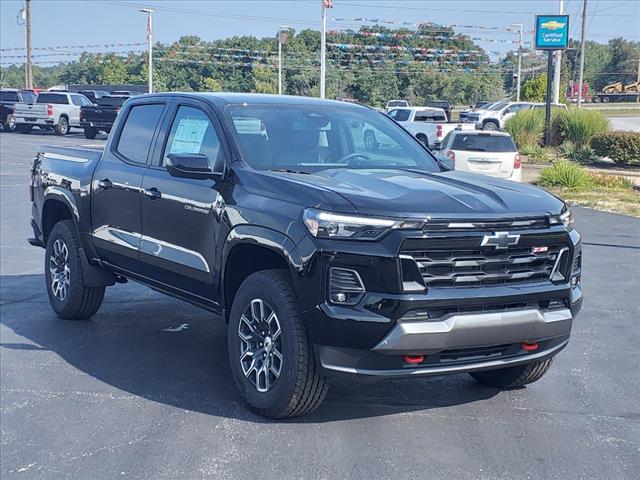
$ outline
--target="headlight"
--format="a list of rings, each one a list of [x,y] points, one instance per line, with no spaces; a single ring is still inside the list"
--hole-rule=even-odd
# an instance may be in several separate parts
[[[314,209],[306,209],[303,214],[303,220],[308,230],[314,237],[323,238],[349,239],[366,240],[375,240],[391,229],[414,229],[421,228],[422,222],[418,221],[409,221],[340,214],[327,212]]]
[[[572,231],[574,228],[574,216],[572,210],[566,210],[565,212],[557,216],[553,216],[549,219],[551,224],[563,224],[563,225],[567,231]]]

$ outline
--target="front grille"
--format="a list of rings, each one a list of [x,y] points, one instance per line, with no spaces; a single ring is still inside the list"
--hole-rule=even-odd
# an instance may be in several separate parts
[[[443,245],[441,241],[437,247],[417,248],[409,244],[409,248],[403,248],[401,255],[413,257],[426,287],[449,287],[458,288],[538,282],[549,280],[559,257],[566,246],[560,243],[553,245],[541,243],[530,246],[513,246],[503,249],[477,247],[473,248],[461,248],[455,245]],[[473,243],[480,243],[476,237]],[[428,245],[428,239],[424,245]]]
[[[492,220],[468,221],[446,220],[430,220],[424,224],[423,231],[476,231],[480,230],[497,231],[504,231],[539,229],[544,229],[549,228],[549,222],[548,217],[535,217],[515,220]]]

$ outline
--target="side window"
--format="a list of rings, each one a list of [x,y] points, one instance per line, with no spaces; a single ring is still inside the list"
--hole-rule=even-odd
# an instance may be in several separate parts
[[[193,107],[181,106],[178,109],[171,128],[163,157],[163,167],[167,162],[167,155],[174,153],[195,153],[202,154],[207,156],[212,170],[215,166],[220,150],[220,142],[218,136],[212,123],[208,116],[201,110]]]
[[[72,95],[71,98],[73,104],[77,106],[82,106],[83,104],[80,97],[76,95]]]
[[[146,164],[148,154],[156,128],[163,110],[164,104],[143,104],[134,106],[131,108],[122,128],[116,151],[130,161],[135,163]]]

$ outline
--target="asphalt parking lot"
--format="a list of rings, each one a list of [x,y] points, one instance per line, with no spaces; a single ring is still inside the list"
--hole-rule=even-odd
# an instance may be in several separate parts
[[[310,416],[284,421],[268,421],[248,411],[235,389],[227,363],[225,324],[210,314],[132,283],[109,288],[101,311],[89,323],[57,320],[48,304],[42,272],[43,250],[29,246],[28,166],[39,144],[77,145],[103,143],[74,134],[64,138],[35,132],[30,135],[0,133],[1,227],[0,386],[0,476],[3,480],[52,478],[231,479],[388,479],[392,478],[511,479],[633,479],[640,470],[640,324],[640,219],[576,208],[578,230],[583,234],[585,305],[574,326],[572,342],[558,357],[548,376],[528,388],[503,392],[480,386],[466,375],[420,379],[373,381],[349,378],[336,380],[324,404]]]

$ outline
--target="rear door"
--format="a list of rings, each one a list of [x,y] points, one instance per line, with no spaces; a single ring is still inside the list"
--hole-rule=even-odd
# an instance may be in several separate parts
[[[93,176],[91,208],[94,244],[102,260],[130,272],[139,273],[139,252],[142,236],[140,205],[142,194],[142,178],[148,167],[148,161],[166,105],[158,100],[135,104],[124,113],[126,117],[109,143]]]
[[[162,128],[164,137],[158,141],[152,166],[145,173],[142,186],[143,192],[141,203],[143,240],[139,250],[145,276],[160,283],[208,300],[213,298],[216,286],[214,282],[218,277],[219,262],[215,260],[221,257],[221,248],[228,229],[222,222],[225,201],[223,197],[225,184],[222,180],[178,178],[170,175],[166,168],[167,156],[172,153],[197,153],[206,155],[213,170],[221,171],[228,155],[220,123],[209,105],[194,99],[182,98],[175,102]]]

